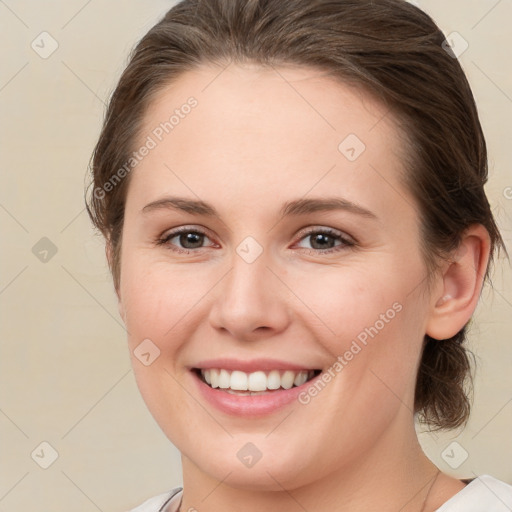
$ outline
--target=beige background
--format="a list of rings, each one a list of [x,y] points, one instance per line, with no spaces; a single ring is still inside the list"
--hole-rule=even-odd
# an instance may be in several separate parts
[[[1,332],[0,383],[0,437],[1,441],[0,511],[121,511],[181,483],[179,451],[167,440],[146,409],[134,382],[125,337],[105,260],[102,239],[93,232],[82,200],[86,169],[102,121],[104,104],[123,68],[130,48],[174,3],[161,0],[84,0],[56,1],[0,0],[0,29],[4,43],[0,81],[2,180],[0,191],[0,219],[2,234],[0,289]],[[419,436],[429,457],[443,470],[464,479],[487,473],[512,484],[512,411],[511,340],[512,294],[510,264],[500,261],[495,272],[494,291],[487,287],[477,313],[470,341],[480,361],[472,420],[464,432]],[[512,4],[511,0],[426,0],[415,2],[434,17],[446,34],[457,30],[470,45],[460,58],[473,87],[490,149],[490,181],[486,190],[512,255],[512,156],[510,142],[510,122],[512,111],[512,69],[510,63]],[[34,253],[43,250],[46,236],[58,251],[43,263]],[[55,52],[45,59],[31,48],[32,40],[40,53],[51,49],[51,39],[38,35],[47,30],[59,45]],[[59,456],[46,470],[39,466],[51,463],[51,448],[40,443],[47,441]]]

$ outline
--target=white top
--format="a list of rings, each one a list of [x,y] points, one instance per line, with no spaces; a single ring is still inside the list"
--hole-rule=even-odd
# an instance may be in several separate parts
[[[481,475],[473,480],[434,512],[512,512],[512,486],[489,475]],[[181,487],[177,487],[170,491],[151,498],[129,512],[177,512],[182,498],[183,491]]]

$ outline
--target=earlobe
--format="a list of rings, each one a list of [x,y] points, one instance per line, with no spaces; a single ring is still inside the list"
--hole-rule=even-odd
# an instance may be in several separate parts
[[[435,339],[441,340],[450,338],[456,335],[470,319],[478,303],[490,255],[490,238],[486,229],[481,225],[473,225],[465,233],[458,248],[454,253],[453,257],[444,269],[441,278],[442,282],[438,293],[432,297],[432,305],[426,328],[426,334]]]

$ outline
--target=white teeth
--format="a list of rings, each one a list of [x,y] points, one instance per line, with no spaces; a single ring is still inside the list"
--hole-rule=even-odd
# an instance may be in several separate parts
[[[248,383],[248,389],[252,391],[265,391],[267,388],[267,377],[263,371],[260,371],[249,374]]]
[[[229,387],[233,390],[248,391],[248,376],[246,373],[239,371],[233,371],[231,374],[230,386]],[[224,369],[220,371],[225,371]]]
[[[284,389],[288,389],[292,388],[294,381],[295,377],[295,373],[291,371],[285,371],[282,377],[281,378],[281,385]]]
[[[209,373],[210,373],[211,384],[210,384],[212,388],[218,388],[219,386],[219,370],[215,369],[211,369]]]
[[[272,370],[267,377],[267,388],[272,390],[279,389],[281,386],[281,379],[280,374],[278,370]]]
[[[218,387],[224,389],[228,389],[230,386],[230,375],[226,370],[222,369],[219,372]]]
[[[306,373],[305,372],[301,372],[296,375],[293,383],[295,386],[299,386],[305,383],[306,382],[308,377]]]
[[[250,394],[250,392],[263,392],[269,390],[276,390],[282,388],[287,389],[304,384],[314,375],[314,372],[305,370],[299,371],[293,371],[287,370],[281,373],[279,370],[273,370],[267,373],[263,371],[257,371],[249,374],[241,371],[233,371],[222,369],[201,369],[201,374],[206,382],[213,388],[218,388],[236,391],[236,394]],[[237,393],[244,391],[248,393]]]

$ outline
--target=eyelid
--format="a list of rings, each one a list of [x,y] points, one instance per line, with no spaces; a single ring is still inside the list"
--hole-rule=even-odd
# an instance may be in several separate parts
[[[311,251],[319,255],[326,254],[333,252],[337,252],[347,248],[356,246],[359,243],[351,236],[342,231],[330,227],[317,225],[310,225],[300,230],[295,237],[294,245],[306,237],[317,233],[329,235],[337,238],[341,241],[341,245],[326,249],[312,249],[302,248],[300,249]],[[211,240],[212,237],[209,234],[209,230],[203,227],[197,227],[197,225],[186,225],[174,228],[167,232],[165,232],[156,239],[156,244],[164,246],[169,245],[169,240],[183,233],[187,233],[194,232],[203,235]],[[190,249],[173,246],[170,250],[180,253],[197,253],[202,249],[208,248],[206,247],[201,247],[194,249]]]
[[[155,241],[156,245],[160,245],[164,246],[169,245],[169,240],[183,233],[195,232],[205,236],[206,237],[211,240],[212,237],[209,235],[209,231],[205,228],[195,226],[186,225],[184,226],[180,226],[164,232],[163,234],[158,236]],[[178,252],[184,253],[188,253],[199,252],[197,250],[206,248],[207,247],[202,247],[198,249],[189,249],[178,247],[173,247],[171,250]]]
[[[331,248],[321,249],[307,248],[301,247],[301,252],[317,257],[320,256],[328,256],[332,254],[338,255],[343,252],[356,249],[358,246],[358,242],[351,236],[342,231],[330,227],[314,225],[303,229],[299,232],[294,243],[294,245],[314,234],[323,234],[337,239],[340,243]]]
[[[326,226],[316,225],[312,225],[307,227],[300,230],[297,235],[297,240],[299,240],[310,234],[319,232],[324,233],[335,235],[349,242],[356,244],[357,240],[350,235],[343,231],[333,228]]]
[[[183,232],[197,232],[206,236],[210,238],[209,231],[205,228],[201,226],[195,225],[183,225],[166,231],[159,237],[163,238],[167,238],[172,235],[175,236]]]

